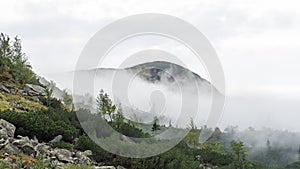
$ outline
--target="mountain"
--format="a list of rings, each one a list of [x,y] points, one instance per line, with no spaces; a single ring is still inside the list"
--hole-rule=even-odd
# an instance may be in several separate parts
[[[193,76],[199,80],[204,82],[208,82],[206,80],[202,78],[197,74],[179,65],[173,63],[162,61],[153,61],[155,62],[150,62],[137,65],[132,67],[126,68],[124,69],[134,72],[140,72],[141,70],[141,76],[142,74],[145,78],[145,79],[153,82],[157,80],[159,81],[160,80],[162,76],[167,76],[168,80],[171,82],[173,82],[175,78],[185,79],[187,77],[193,78],[191,77]],[[172,77],[171,75],[176,76]]]
[[[157,61],[153,62],[150,62],[141,64],[128,68],[124,69],[130,72],[138,73],[139,77],[149,82],[156,83],[165,83],[165,85],[171,85],[169,84],[179,83],[179,85],[184,86],[189,86],[193,81],[197,82],[198,86],[203,89],[205,89],[201,91],[210,91],[214,90],[215,92],[219,93],[217,89],[208,81],[197,74],[193,72],[188,69],[176,64],[168,62],[162,61]]]
[[[203,78],[197,74],[193,72],[188,69],[174,63],[167,62],[163,61],[155,61],[153,62],[149,62],[140,64],[122,69],[106,68],[100,68],[88,70],[84,70],[80,71],[79,75],[85,76],[88,74],[95,74],[97,77],[102,78],[111,76],[112,78],[113,73],[117,73],[122,76],[123,75],[129,75],[131,79],[137,77],[145,82],[152,84],[161,85],[168,87],[170,89],[179,91],[180,89],[184,88],[192,92],[198,88],[200,94],[209,94],[213,91],[219,94],[221,93],[207,80]]]

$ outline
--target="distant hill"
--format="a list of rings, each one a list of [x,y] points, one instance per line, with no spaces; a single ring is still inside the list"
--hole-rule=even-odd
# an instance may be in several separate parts
[[[77,72],[77,75],[84,77],[85,76],[94,75],[98,78],[113,77],[113,74],[117,72],[117,73],[132,76],[130,77],[136,76],[142,80],[149,83],[154,84],[167,86],[167,87],[171,88],[178,85],[182,88],[183,87],[189,88],[192,92],[198,88],[200,94],[209,94],[213,91],[219,94],[221,93],[215,88],[215,86],[208,81],[197,74],[193,72],[188,69],[174,63],[167,62],[163,61],[157,61],[153,62],[149,62],[122,69],[108,68],[100,68],[88,70],[82,70]]]

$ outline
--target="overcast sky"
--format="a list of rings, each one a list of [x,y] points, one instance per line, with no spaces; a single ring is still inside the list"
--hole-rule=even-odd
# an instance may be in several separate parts
[[[102,27],[122,17],[143,13],[159,13],[172,15],[181,18],[195,26],[207,37],[216,50],[222,64],[225,75],[227,92],[229,96],[258,95],[273,98],[283,98],[292,100],[294,106],[293,111],[289,116],[295,116],[300,117],[297,99],[300,100],[300,80],[299,76],[300,68],[300,1],[296,0],[277,1],[273,0],[223,0],[209,0],[205,1],[197,0],[114,0],[76,0],[72,1],[62,0],[1,0],[0,5],[0,31],[12,36],[18,35],[22,39],[24,50],[36,73],[49,78],[53,74],[73,70],[82,49],[89,39]],[[189,61],[189,68],[202,76],[199,65]],[[114,67],[118,65],[118,59],[112,59],[106,62],[108,67]],[[288,127],[294,129],[300,126]]]

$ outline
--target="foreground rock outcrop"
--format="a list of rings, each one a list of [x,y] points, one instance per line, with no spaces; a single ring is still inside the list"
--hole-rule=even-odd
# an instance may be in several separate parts
[[[8,93],[15,94],[19,93],[24,96],[44,96],[46,95],[45,88],[42,87],[37,85],[31,84],[25,84],[25,86],[21,89],[17,89],[9,87],[9,85],[5,83],[1,83],[0,86],[0,91],[3,92]]]
[[[51,143],[40,143],[35,137],[31,139],[25,136],[18,136],[14,139],[14,135],[16,128],[14,125],[0,118],[0,161],[7,163],[13,167],[17,165],[16,163],[21,161],[22,167],[27,168],[31,168],[32,163],[37,159],[41,159],[48,162],[56,168],[62,168],[68,164],[72,164],[87,165],[102,169],[107,168],[113,169],[116,167],[110,166],[98,166],[98,164],[89,157],[93,153],[89,150],[82,152],[77,150],[71,149],[71,150],[59,148],[53,148],[53,143],[60,141],[62,138],[62,136],[58,136],[53,139]],[[118,166],[117,168],[122,168],[124,167]]]

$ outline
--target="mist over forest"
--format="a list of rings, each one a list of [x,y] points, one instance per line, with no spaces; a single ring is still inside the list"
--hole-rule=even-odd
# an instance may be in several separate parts
[[[116,103],[121,103],[124,111],[124,116],[128,119],[132,119],[134,116],[139,118],[141,123],[150,124],[155,115],[160,118],[161,124],[168,126],[169,122],[172,121],[174,126],[180,126],[184,128],[189,125],[189,118],[194,114],[187,114],[185,122],[181,121],[176,124],[176,117],[180,112],[176,114],[180,107],[180,92],[179,88],[185,88],[188,90],[180,90],[188,92],[188,96],[192,99],[196,97],[194,94],[195,90],[189,81],[193,80],[194,74],[189,71],[171,63],[165,62],[152,62],[125,69],[108,69],[104,68],[84,71],[80,71],[79,76],[87,79],[91,79],[95,80],[93,90],[77,90],[82,95],[77,97],[78,107],[86,106],[94,110],[96,103],[92,101],[96,97],[98,90],[103,89],[110,94],[114,93],[113,97]],[[291,114],[295,111],[296,101],[294,103],[289,99],[284,97],[280,98],[264,96],[260,94],[256,96],[250,94],[242,96],[228,96],[225,104],[226,106],[225,111],[217,126],[222,132],[218,137],[221,143],[228,146],[231,140],[239,140],[244,142],[249,154],[249,159],[271,165],[278,165],[283,166],[298,160],[298,156],[300,134],[297,129],[297,123],[284,126],[285,122],[284,119],[291,120],[285,116],[289,113]],[[197,83],[201,88],[197,90],[200,94],[202,109],[198,109],[201,116],[201,120],[197,121],[196,125],[199,129],[208,126],[205,126],[211,101],[210,93],[211,93],[210,83],[197,75],[196,77]],[[175,83],[169,79],[169,74],[156,72],[149,77],[149,71],[135,70],[141,67],[145,68],[145,64],[149,68],[158,67],[164,71],[167,72],[182,81]],[[127,80],[132,79],[129,84],[128,91],[125,96],[117,96],[118,92],[118,87],[113,89],[112,83],[125,81],[121,85],[128,85]],[[57,82],[66,85],[65,80],[72,77],[74,72],[56,76]],[[83,89],[87,89],[82,83]],[[135,71],[141,73],[136,75]],[[193,106],[191,104],[186,107]],[[271,150],[273,154],[270,155]],[[160,64],[165,66],[164,68]],[[213,128],[208,130],[214,130]]]

